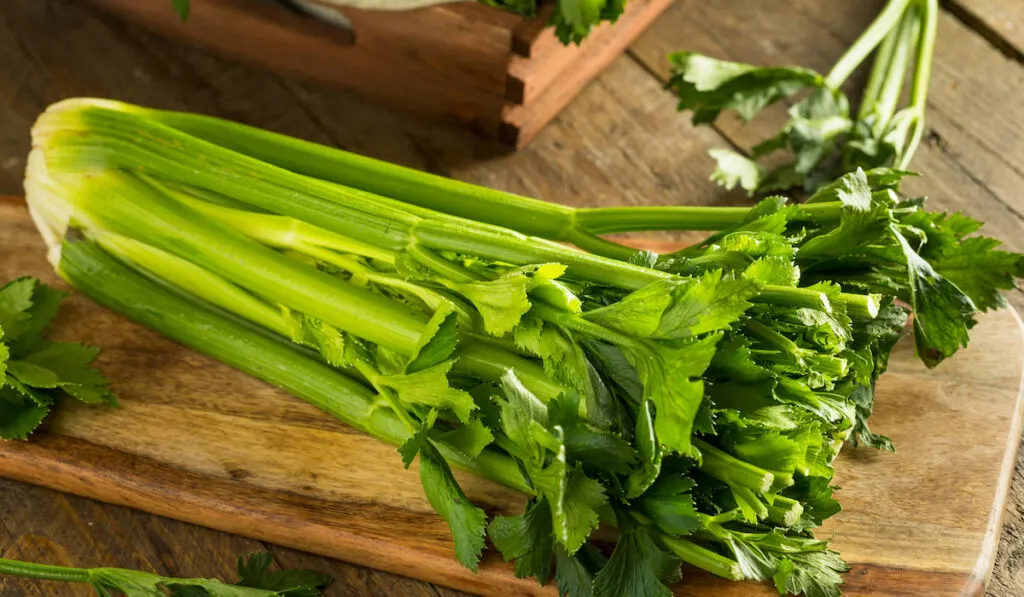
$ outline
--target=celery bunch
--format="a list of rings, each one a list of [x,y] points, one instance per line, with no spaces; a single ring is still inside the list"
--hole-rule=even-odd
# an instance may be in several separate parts
[[[28,203],[58,272],[82,293],[170,337],[287,390],[375,437],[396,444],[407,467],[417,458],[426,496],[451,529],[458,560],[475,570],[487,534],[520,575],[556,582],[563,595],[665,596],[682,560],[729,579],[772,579],[782,590],[809,595],[836,595],[845,563],[809,530],[840,510],[831,493],[832,461],[846,438],[891,450],[889,441],[868,428],[875,384],[903,327],[911,304],[919,355],[932,366],[964,345],[976,311],[1001,304],[999,292],[1020,275],[1021,256],[980,248],[968,233],[978,226],[965,217],[931,214],[895,194],[901,171],[857,171],[825,187],[801,207],[776,196],[750,208],[628,208],[575,210],[459,183],[219,120],[98,100],[70,100],[52,106],[35,124],[26,182]],[[460,489],[448,465],[463,467],[530,495],[524,514],[488,520]],[[703,242],[668,256],[635,251],[599,237],[603,233],[652,229],[717,230]],[[609,558],[590,541],[593,530],[602,522],[618,526],[618,538]],[[587,253],[553,241],[572,241]]]

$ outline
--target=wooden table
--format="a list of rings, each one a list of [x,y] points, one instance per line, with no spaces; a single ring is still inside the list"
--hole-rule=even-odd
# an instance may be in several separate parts
[[[169,43],[77,6],[72,1],[2,0],[0,11],[0,194],[19,193],[31,122],[47,104],[68,96],[95,95],[160,107],[206,112],[486,185],[575,205],[741,203],[743,196],[722,192],[707,180],[712,166],[706,150],[727,145],[746,151],[784,118],[782,107],[746,127],[728,118],[713,128],[693,128],[662,87],[667,71],[666,52],[684,48],[751,63],[795,63],[825,70],[880,8],[882,1],[804,0],[680,0],[523,152],[510,156],[471,136],[387,112],[350,95],[285,80]],[[913,167],[925,175],[907,185],[909,192],[930,195],[934,207],[964,211],[988,221],[987,231],[1017,250],[1024,250],[1024,9],[1020,0],[949,0],[943,13],[929,105],[928,132]],[[0,480],[0,554],[7,557],[72,565],[137,567],[170,575],[232,577],[235,556],[269,548],[255,541],[17,483]],[[278,564],[327,570],[338,578],[329,596],[457,595],[419,582],[275,547]],[[1018,464],[989,597],[1024,595],[1024,465]],[[88,588],[0,579],[0,593],[6,597],[88,595]],[[1024,294],[1015,292],[1010,301],[1024,308]]]

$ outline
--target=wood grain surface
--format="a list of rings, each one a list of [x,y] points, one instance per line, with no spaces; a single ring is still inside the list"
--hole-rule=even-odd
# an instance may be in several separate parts
[[[673,98],[661,89],[660,54],[685,47],[764,64],[786,62],[826,69],[880,6],[880,1],[719,0],[714,3],[683,0],[671,7],[626,56],[617,60],[521,153],[499,157],[498,148],[482,140],[398,115],[350,95],[295,82],[178,46],[66,1],[2,0],[0,14],[0,193],[19,193],[31,121],[48,103],[74,95],[106,96],[159,107],[206,112],[490,186],[575,205],[669,204],[674,203],[719,204],[745,201],[738,193],[723,193],[706,180],[712,166],[707,149],[730,144],[743,149],[779,123],[772,113],[744,128],[727,121],[713,128],[691,128],[686,115],[675,114]],[[127,509],[10,481],[0,481],[0,550],[6,556],[77,565],[120,565],[176,575],[231,577],[234,557],[270,546],[281,566],[308,566],[334,573],[338,581],[328,595],[454,597],[456,592],[401,577]],[[988,220],[988,230],[1019,250],[1024,248],[1020,163],[1024,162],[1024,115],[1017,110],[1024,87],[1024,69],[957,9],[963,2],[947,2],[950,12],[942,19],[934,84],[930,96],[928,136],[913,165],[924,174],[912,187],[940,207],[964,210]],[[1024,591],[1024,468],[1018,465],[989,597],[1019,597]],[[927,595],[964,580],[959,573],[858,566],[850,578],[849,594],[881,596],[883,587],[910,587]],[[6,597],[90,595],[84,588],[0,578],[0,593]],[[1007,12],[1017,8],[1018,0],[989,2]],[[690,578],[693,591],[711,580],[698,576]],[[1010,301],[1023,305],[1019,292]],[[9,255],[0,249],[0,264]]]

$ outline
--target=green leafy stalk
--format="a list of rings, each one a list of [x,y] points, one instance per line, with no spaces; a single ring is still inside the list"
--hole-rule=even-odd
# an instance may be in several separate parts
[[[809,92],[789,108],[790,119],[778,134],[754,147],[751,158],[729,150],[713,150],[718,166],[712,178],[730,189],[738,183],[752,195],[797,187],[813,190],[848,172],[881,167],[906,168],[920,143],[939,7],[937,0],[890,0],[880,14],[836,63],[826,77],[801,67],[761,67],[718,60],[684,51],[670,56],[675,71],[670,85],[679,96],[679,110],[692,110],[695,124],[712,123],[722,111],[734,111],[745,120],[750,120],[766,107],[802,92]],[[851,75],[874,52],[876,58],[856,116],[852,115],[842,88]],[[912,60],[913,82],[908,107],[898,108]],[[792,160],[771,168],[763,164],[761,159],[778,152],[788,153]]]
[[[116,568],[74,568],[0,559],[0,574],[42,580],[89,584],[99,597],[109,597],[112,590],[134,597],[320,597],[323,589],[333,582],[332,577],[309,570],[289,570],[270,572],[273,556],[268,553],[261,553],[238,559],[239,582],[231,585],[214,579],[195,578],[189,579],[165,577],[146,572]]]
[[[100,349],[73,342],[59,343],[47,340],[45,335],[66,293],[42,283],[37,279],[25,277],[13,280],[0,288],[0,440],[25,439],[38,428],[63,397],[70,397],[90,405],[117,405],[108,383],[100,372],[90,367]]]

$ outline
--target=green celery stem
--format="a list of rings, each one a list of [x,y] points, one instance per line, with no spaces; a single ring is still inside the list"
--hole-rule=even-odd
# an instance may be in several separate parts
[[[899,30],[897,29],[887,35],[881,44],[876,55],[868,82],[863,93],[858,113],[858,120],[865,120],[874,109],[885,80],[890,62],[899,38]]]
[[[774,482],[774,475],[768,471],[738,459],[722,450],[711,445],[701,439],[694,439],[693,444],[701,451],[702,459],[700,470],[714,478],[729,484],[741,486],[759,493],[765,493],[770,490]]]
[[[428,173],[224,120],[191,114],[138,108],[140,113],[161,123],[191,135],[300,174],[393,198],[415,205],[470,219],[509,227],[527,234],[548,238],[558,237],[570,225],[572,208],[519,196]]]
[[[800,502],[783,496],[776,496],[773,503],[768,505],[768,522],[787,527],[791,527],[798,522],[803,513],[804,509]]]
[[[743,207],[652,207],[579,209],[495,190],[401,166],[225,120],[192,114],[155,110],[126,105],[125,109],[200,139],[299,174],[387,197],[420,207],[512,229],[524,234],[565,242],[594,242],[585,251],[598,247],[597,242],[579,235],[648,230],[715,230],[739,223],[750,210]],[[803,207],[802,212],[819,221],[830,221],[840,218],[841,205],[823,204]],[[594,253],[618,259],[628,259],[630,254],[611,243],[601,245]]]
[[[94,300],[178,342],[289,392],[353,427],[391,444],[400,445],[411,435],[392,411],[375,406],[376,395],[363,385],[294,348],[289,342],[275,338],[169,291],[117,261],[92,242],[79,239],[69,239],[62,247],[58,271],[71,285]],[[442,454],[452,464],[516,490],[530,493],[515,461],[503,454],[488,449],[472,461],[439,441]]]
[[[894,50],[890,57],[885,74],[885,79],[876,102],[875,111],[877,118],[873,126],[875,137],[881,137],[896,112],[896,108],[905,86],[905,76],[910,63],[911,55],[917,37],[918,19],[918,10],[916,6],[911,6],[904,14],[897,29],[890,35],[895,35],[897,39]]]
[[[907,168],[923,137],[924,129],[924,118],[938,25],[939,0],[923,0],[925,4],[924,22],[922,27],[915,60],[915,70],[910,97],[910,101],[916,113],[910,140],[904,150],[897,167],[901,169]]]
[[[45,580],[85,583],[90,581],[89,570],[58,566],[31,563],[5,559],[0,558],[0,575],[7,575]]]
[[[810,289],[793,287],[765,285],[756,296],[750,299],[755,302],[781,305],[799,308],[808,308],[831,313],[831,307],[828,297],[822,292]]]
[[[878,315],[880,308],[881,296],[876,294],[864,295],[841,293],[837,302],[841,303],[846,306],[847,314],[853,319],[857,321],[869,321],[875,319]]]
[[[737,562],[729,558],[716,553],[685,539],[674,537],[664,534],[659,534],[657,538],[662,547],[668,550],[682,561],[722,578],[735,581],[743,580],[745,578]]]
[[[884,9],[837,62],[829,73],[825,80],[825,85],[833,89],[838,89],[893,29],[911,2],[917,0],[891,0]]]
[[[574,227],[565,238],[566,242],[570,242],[583,251],[616,260],[629,262],[640,252],[639,250],[604,239],[586,230]]]

